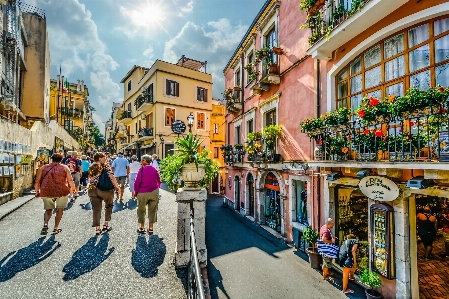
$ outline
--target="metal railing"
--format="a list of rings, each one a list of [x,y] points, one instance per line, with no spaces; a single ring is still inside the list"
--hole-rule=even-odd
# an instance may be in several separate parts
[[[196,298],[205,299],[205,294],[203,284],[203,280],[201,274],[198,257],[196,243],[194,227],[194,217],[193,198],[190,201],[190,249],[191,247],[190,254],[190,259],[188,267],[188,298]]]

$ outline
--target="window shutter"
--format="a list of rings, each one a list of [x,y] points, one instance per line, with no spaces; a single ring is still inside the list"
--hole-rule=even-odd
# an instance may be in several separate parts
[[[197,87],[197,101],[201,101],[201,88]]]
[[[179,83],[177,82],[175,82],[175,96],[179,97]]]
[[[139,132],[141,129],[141,120],[139,120],[138,124],[139,122]]]
[[[151,83],[148,88],[147,94],[148,93],[149,95],[149,101],[152,102],[153,102],[153,83]]]
[[[150,128],[149,121],[150,115],[147,115],[145,118],[146,124],[146,128]]]
[[[207,98],[209,97],[207,97],[208,95],[207,91],[209,90],[205,89],[204,90],[204,102],[207,102]]]
[[[166,95],[171,95],[170,88],[170,80],[166,80]]]
[[[153,128],[153,113],[150,113],[148,118],[149,118],[148,122],[148,126],[149,128]]]

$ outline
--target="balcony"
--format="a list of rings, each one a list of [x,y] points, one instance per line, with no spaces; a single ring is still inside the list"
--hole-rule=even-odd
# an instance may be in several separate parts
[[[134,104],[136,107],[137,111],[143,112],[148,110],[154,104],[153,95],[151,94],[141,94],[143,95],[139,95],[134,102]]]
[[[60,107],[59,110],[60,115],[75,119],[82,119],[84,114],[84,111],[77,108],[72,108]]]
[[[309,10],[308,17],[308,22],[304,26],[312,29],[312,35],[309,41],[310,47],[307,52],[315,59],[328,60],[332,59],[332,52],[339,48],[364,31],[379,22],[392,12],[408,2],[408,0],[361,0],[356,7],[351,7],[351,3],[348,7],[341,5],[335,7],[335,1],[326,0],[321,8],[314,11]]]
[[[265,65],[263,66],[262,77],[260,81],[259,82],[267,84],[271,84],[278,85],[280,84],[280,77],[278,69],[279,69],[277,64],[271,64],[269,68]]]
[[[142,128],[138,133],[138,140],[141,141],[145,141],[151,139],[153,139],[154,135],[153,132],[153,128]]]
[[[225,95],[226,104],[226,108],[229,114],[230,113],[234,113],[242,109],[242,104],[240,100],[240,96],[239,92],[234,92],[234,94],[230,95],[232,94],[228,93],[225,91],[224,95]]]
[[[124,111],[119,115],[118,120],[123,123],[126,123],[132,120],[132,115],[131,111]]]

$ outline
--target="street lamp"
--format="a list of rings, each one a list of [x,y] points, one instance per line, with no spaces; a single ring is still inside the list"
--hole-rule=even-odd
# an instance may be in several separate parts
[[[192,127],[194,122],[194,119],[193,112],[190,112],[189,116],[187,118],[189,129],[189,133],[193,132],[192,131]]]
[[[158,135],[160,139],[161,149],[161,153],[160,157],[161,159],[165,158],[163,156],[164,151],[163,153],[164,138],[162,136],[164,135],[160,134]]]
[[[139,160],[140,162],[141,156],[140,150],[143,142],[141,141],[137,141],[135,142],[136,146],[136,150],[138,158],[138,162]]]

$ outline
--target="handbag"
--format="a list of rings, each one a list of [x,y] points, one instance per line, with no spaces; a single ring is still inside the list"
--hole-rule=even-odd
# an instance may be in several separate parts
[[[326,243],[320,240],[317,241],[318,249],[318,253],[323,256],[325,257],[332,258],[338,258],[339,250],[340,249],[338,245],[331,243]]]
[[[102,191],[110,191],[115,189],[114,185],[111,180],[106,170],[103,169],[101,174],[100,175],[97,185],[97,188]]]
[[[354,262],[353,257],[349,256],[347,256],[346,260],[344,262],[343,266],[347,268],[352,268],[354,266]]]

